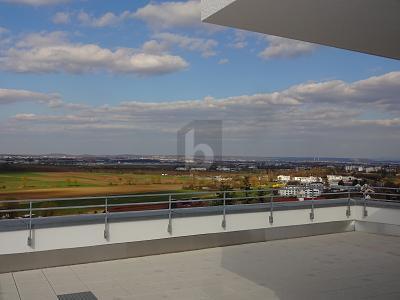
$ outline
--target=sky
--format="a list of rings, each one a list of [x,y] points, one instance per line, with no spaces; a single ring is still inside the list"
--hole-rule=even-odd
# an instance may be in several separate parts
[[[223,120],[223,155],[381,158],[400,159],[400,61],[360,53],[201,23],[200,18],[200,1],[90,0],[0,0],[0,153],[23,154],[63,153],[68,154],[176,154],[177,131],[193,120]]]

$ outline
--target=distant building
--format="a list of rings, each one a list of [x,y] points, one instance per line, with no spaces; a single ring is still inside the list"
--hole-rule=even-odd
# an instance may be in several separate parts
[[[220,166],[216,168],[217,171],[228,172],[232,171],[232,169],[228,167],[224,167]]]
[[[329,183],[338,182],[342,180],[343,180],[343,176],[339,175],[327,175],[327,179]]]
[[[379,166],[375,166],[373,167],[369,167],[365,168],[365,172],[367,173],[371,173],[380,171],[380,170],[383,168]]]
[[[288,186],[282,188],[278,190],[279,195],[285,197],[291,197],[308,198],[317,197],[321,195],[323,191],[319,188],[313,187],[306,187],[292,186]]]
[[[309,176],[307,177],[294,177],[293,180],[295,181],[299,181],[301,183],[305,184],[309,184],[313,182],[322,182],[322,178],[321,177]]]
[[[313,182],[308,185],[310,188],[317,189],[322,193],[324,189],[324,185],[323,182]]]
[[[315,188],[307,188],[305,189],[301,189],[299,192],[298,196],[302,198],[311,198],[320,196],[322,193],[323,192],[319,189]]]
[[[368,167],[362,166],[349,165],[344,167],[347,172],[364,172],[368,173],[377,172],[381,170],[383,168],[380,166],[372,166]]]
[[[204,167],[194,167],[189,170],[194,171],[205,171],[208,169]]]
[[[187,168],[183,167],[179,167],[174,170],[178,171],[187,171]]]
[[[278,192],[280,196],[289,197],[293,196],[297,196],[300,190],[298,186],[286,186],[288,187],[281,188]]]
[[[277,177],[278,181],[283,182],[289,182],[291,180],[291,176],[283,175],[278,175]]]
[[[353,181],[357,179],[356,177],[352,176],[333,175],[332,175],[327,175],[328,182],[331,186],[334,185],[339,185],[337,184],[341,181],[345,184],[349,184],[353,182]]]
[[[345,171],[348,172],[358,171],[358,166],[350,165],[346,165],[345,167]]]

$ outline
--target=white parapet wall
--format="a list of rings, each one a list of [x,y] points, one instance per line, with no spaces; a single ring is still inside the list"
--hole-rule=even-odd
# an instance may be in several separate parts
[[[83,247],[120,243],[143,241],[207,234],[239,231],[300,225],[353,220],[362,220],[372,222],[379,222],[383,220],[399,225],[400,220],[398,210],[379,208],[368,208],[369,214],[367,218],[362,218],[362,207],[358,206],[352,207],[353,214],[349,219],[346,215],[346,206],[339,207],[316,208],[314,221],[310,220],[310,209],[302,209],[279,211],[274,212],[274,224],[269,223],[270,212],[258,212],[227,214],[226,219],[226,230],[221,226],[222,220],[222,215],[213,215],[180,217],[172,219],[172,234],[167,231],[168,219],[164,218],[158,219],[143,219],[111,223],[109,225],[109,240],[104,239],[105,224],[97,224],[65,226],[35,229],[33,231],[33,242],[32,247],[27,245],[28,230],[24,230],[0,232],[0,254],[8,254]]]
[[[355,230],[360,231],[380,234],[393,235],[400,236],[400,210],[392,208],[370,207],[366,207],[367,214],[368,215],[364,216],[364,209],[360,205],[356,211],[355,219],[356,221],[355,226]]]
[[[311,208],[273,211],[273,223],[269,223],[270,211],[227,213],[226,218],[226,228],[222,227],[222,215],[216,214],[189,216],[185,214],[175,215],[172,219],[172,232],[168,233],[168,218],[141,218],[125,221],[109,222],[109,238],[105,240],[104,235],[105,224],[99,222],[91,224],[53,226],[34,229],[32,233],[32,245],[28,246],[27,241],[29,230],[0,231],[0,272],[66,264],[87,262],[170,252],[182,251],[203,248],[294,237],[338,232],[359,230],[379,233],[400,235],[400,209],[391,208],[367,207],[368,216],[364,216],[364,206],[351,206],[351,216],[346,215],[347,206],[323,207],[314,209],[314,220],[310,218]]]

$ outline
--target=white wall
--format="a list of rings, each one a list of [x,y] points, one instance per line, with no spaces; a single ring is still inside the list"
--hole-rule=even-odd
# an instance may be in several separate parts
[[[311,222],[309,217],[310,209],[280,211],[274,212],[274,223],[270,226],[268,218],[270,212],[258,212],[226,215],[227,224],[226,231],[221,227],[222,215],[176,218],[172,220],[172,236],[167,231],[168,219],[144,220],[110,223],[110,237],[109,242],[103,238],[104,224],[98,224],[49,228],[38,229],[34,230],[34,241],[33,248],[27,246],[28,230],[5,232],[0,232],[0,254],[19,253],[100,245],[112,243],[120,243],[202,234],[255,229],[336,221],[349,220],[346,216],[346,207],[333,207],[331,208],[315,208],[315,219]],[[379,218],[380,211],[373,212],[371,207],[370,219]],[[394,220],[394,213],[390,210],[381,214],[389,214]],[[361,207],[355,207],[357,214],[361,216]],[[354,218],[353,214],[350,219]]]
[[[367,207],[368,216],[366,217],[363,216],[363,207],[358,205],[355,216],[356,220],[368,222],[378,223],[392,225],[400,226],[400,209],[383,208],[375,207]]]

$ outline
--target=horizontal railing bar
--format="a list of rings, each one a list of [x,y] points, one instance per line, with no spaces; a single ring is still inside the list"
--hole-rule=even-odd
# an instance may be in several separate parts
[[[348,195],[349,193],[350,192],[352,194],[362,193],[360,191],[341,191],[339,192],[330,192],[322,193],[321,196],[326,195],[341,195],[343,194]]]
[[[375,192],[370,194],[373,195],[378,195],[391,196],[395,196],[400,197],[400,194],[383,193]]]
[[[0,201],[0,203],[11,203],[48,202],[66,201],[81,200],[99,200],[107,198],[110,199],[138,198],[143,197],[160,197],[164,196],[193,195],[203,195],[213,193],[231,193],[240,192],[244,193],[249,192],[269,192],[278,191],[280,188],[268,188],[270,189],[247,190],[242,190],[234,189],[236,190],[214,191],[190,192],[182,192],[150,194],[139,194],[117,195],[109,195],[99,196],[64,198],[31,199],[11,200],[4,200]],[[360,191],[344,190],[345,191],[323,193],[324,195],[328,195],[349,193],[360,193]],[[373,189],[377,189],[400,190],[400,188],[378,187],[370,187]]]
[[[48,211],[57,210],[76,209],[99,208],[105,208],[104,204],[100,205],[92,205],[72,206],[56,207],[36,208],[32,208],[32,211]],[[168,204],[168,201],[161,201],[157,202],[149,202],[131,203],[109,204],[106,206],[111,207],[119,207],[142,206],[147,206],[164,204]],[[223,198],[214,198],[210,199],[206,199],[184,200],[173,200],[173,203],[188,203],[204,202],[219,201],[223,201]],[[9,212],[27,212],[31,209],[27,208],[25,209],[18,209],[4,210],[0,210],[0,213]],[[226,200],[237,200],[252,199],[255,197],[237,197],[233,198],[226,198]],[[262,196],[257,196],[257,198],[261,198]],[[271,197],[269,196],[263,196],[265,197]]]
[[[104,208],[104,205],[89,205],[85,206],[74,206],[54,207],[36,208],[32,208],[32,211],[52,211],[58,210],[77,209],[96,208]],[[4,210],[0,210],[0,213],[11,212],[27,212],[31,211],[28,207],[27,209],[20,209]]]
[[[185,195],[204,195],[212,193],[218,193],[239,192],[243,190],[233,190],[231,191],[215,191],[193,192],[173,193],[151,194],[140,194],[118,195],[109,195],[103,196],[85,197],[63,198],[58,198],[36,199],[32,199],[10,200],[4,200],[0,201],[0,203],[19,203],[40,202],[56,202],[60,201],[81,200],[101,200],[106,198],[111,199],[135,198],[146,197],[166,197],[170,195],[172,196]],[[261,191],[259,190],[251,190],[254,191]],[[269,190],[264,190],[267,191]]]
[[[13,203],[17,202],[21,205],[28,204],[27,202],[37,203],[72,200],[94,200],[107,199],[110,201],[116,199],[147,197],[168,196],[199,195],[231,193],[242,193],[267,192],[267,194],[261,195],[241,196],[225,198],[226,201],[234,200],[261,199],[271,198],[274,199],[286,196],[270,194],[270,193],[279,189],[263,189],[261,190],[241,190],[219,191],[190,192],[178,193],[162,193],[158,194],[128,195],[109,196],[95,197],[69,198],[38,199],[33,201],[27,200],[0,201],[0,205],[8,203]],[[32,211],[49,211],[58,210],[79,209],[100,208],[104,208],[105,204],[93,204],[91,205],[68,206],[52,207],[32,208]],[[165,204],[165,205],[169,203],[168,201],[156,201],[152,202],[135,202],[108,204],[108,206],[113,207],[146,206]],[[313,197],[309,197],[302,201],[323,200],[338,200],[336,199],[317,199],[320,197],[335,195],[347,195],[349,194],[353,196],[362,193],[357,191],[343,191],[339,192],[329,192]],[[177,204],[182,203],[219,202],[224,200],[221,196],[217,198],[189,199],[173,199],[173,203]],[[19,212],[29,212],[30,208],[15,208],[13,209],[6,209],[0,210],[0,213]],[[400,194],[378,193],[374,193],[371,195],[394,196],[400,196]],[[385,199],[372,199],[375,201],[398,202]],[[296,201],[274,201],[274,203],[281,203],[294,202]]]
[[[101,208],[105,208],[104,204],[100,205],[92,205],[72,206],[56,207],[36,208],[32,208],[32,211],[52,211],[74,209],[78,209]],[[166,205],[170,203],[167,201],[161,201],[159,202],[152,202],[130,203],[112,204],[108,204],[108,207],[119,207],[142,206],[147,206],[164,204]],[[173,203],[188,203],[205,202],[218,201],[222,202],[224,198],[216,198],[212,199],[208,199],[184,200],[173,200]],[[314,199],[310,198],[302,201],[274,201],[275,204],[292,203],[301,202],[324,201],[333,201],[339,199]],[[31,210],[28,208],[24,209],[16,209],[0,210],[0,213],[17,212],[28,212]],[[235,197],[233,198],[225,198],[226,201],[233,200],[240,200],[253,199],[256,197]],[[255,198],[271,198],[271,196],[265,195],[263,196],[258,196]],[[254,204],[269,204],[266,202],[259,202],[257,203],[251,203]],[[234,206],[238,204],[226,204],[229,206]],[[378,200],[382,201],[382,199],[370,199],[375,201]],[[245,205],[244,203],[239,205]],[[346,199],[344,198],[338,198],[341,199]]]
[[[371,201],[382,202],[389,202],[398,203],[400,204],[399,200],[382,199],[381,199],[372,198],[368,199],[367,200],[367,201]]]
[[[375,189],[382,189],[395,190],[399,190],[400,192],[400,188],[387,187],[383,187],[373,186],[370,188]]]
[[[149,194],[139,194],[117,195],[108,195],[100,196],[84,197],[58,198],[36,199],[32,199],[10,200],[4,200],[0,201],[0,203],[27,203],[31,202],[35,203],[42,202],[54,202],[63,201],[86,200],[101,200],[107,198],[110,200],[115,199],[133,198],[150,197],[166,197],[170,195],[172,196],[193,195],[201,195],[221,193],[235,193],[242,192],[240,193],[261,192],[270,192],[279,191],[279,188],[270,188],[268,189],[246,190],[241,190],[237,189],[233,190],[217,191],[188,192],[161,193]],[[332,193],[323,193],[326,194],[334,194],[349,193],[348,189],[347,191],[336,192]],[[359,193],[356,191],[351,191],[349,192],[355,193]]]

